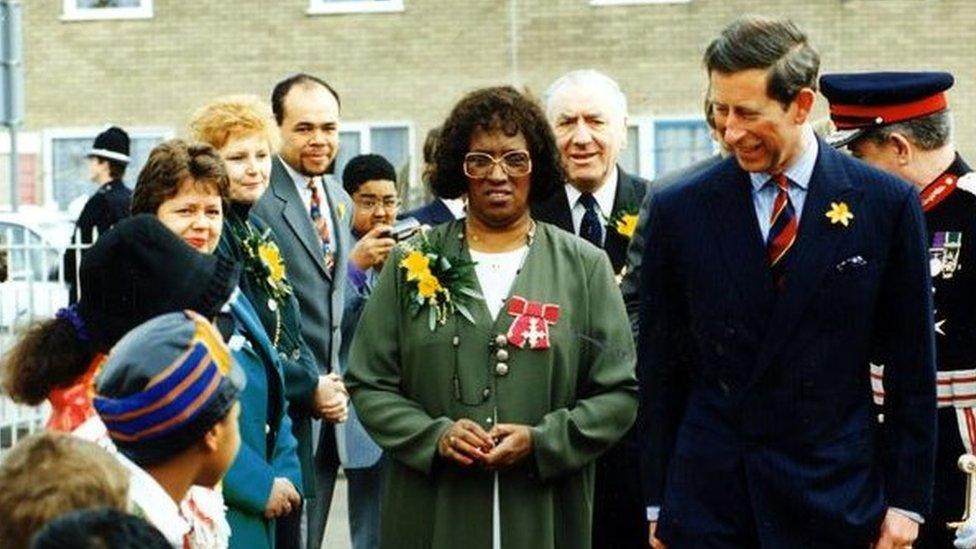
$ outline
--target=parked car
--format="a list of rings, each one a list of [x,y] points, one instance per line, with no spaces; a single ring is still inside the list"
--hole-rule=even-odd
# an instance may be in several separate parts
[[[46,318],[54,315],[58,308],[65,306],[68,301],[68,292],[62,271],[62,258],[68,246],[73,225],[69,221],[52,216],[42,220],[32,221],[24,214],[1,213],[0,218],[0,244],[6,256],[7,276],[0,283],[0,331],[9,331],[38,318]]]

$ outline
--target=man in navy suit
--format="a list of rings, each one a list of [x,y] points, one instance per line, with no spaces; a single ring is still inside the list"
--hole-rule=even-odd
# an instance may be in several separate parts
[[[658,547],[910,547],[931,504],[936,420],[936,401],[931,290],[923,216],[915,191],[907,183],[837,152],[816,138],[807,121],[816,93],[819,56],[792,22],[747,16],[732,23],[706,48],[705,59],[716,120],[734,157],[657,193],[652,201],[643,266],[639,351],[642,465],[652,544]],[[886,364],[885,432],[882,439],[872,404],[870,361]]]

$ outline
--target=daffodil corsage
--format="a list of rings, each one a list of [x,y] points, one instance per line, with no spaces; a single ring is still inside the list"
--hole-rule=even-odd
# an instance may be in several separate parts
[[[635,232],[638,218],[638,209],[632,205],[616,210],[607,222],[607,226],[610,230],[614,230],[619,234],[630,240]]]
[[[483,299],[475,282],[475,262],[458,257],[447,257],[439,247],[429,241],[425,232],[420,235],[399,245],[402,255],[398,264],[406,290],[403,294],[404,305],[413,316],[418,316],[426,307],[429,330],[433,331],[440,325],[444,325],[450,316],[457,313],[473,324],[474,320],[471,310],[475,300]]]
[[[292,292],[292,287],[287,279],[285,265],[277,244],[272,240],[270,228],[260,233],[248,223],[245,230],[240,239],[245,256],[243,264],[245,271],[252,275],[276,306],[271,309],[276,309]]]

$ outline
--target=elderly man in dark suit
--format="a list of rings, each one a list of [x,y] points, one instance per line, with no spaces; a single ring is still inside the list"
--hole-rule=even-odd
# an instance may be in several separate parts
[[[565,186],[565,192],[556,193],[548,200],[533,206],[532,216],[537,220],[547,222],[578,235],[606,251],[610,259],[615,273],[620,274],[625,263],[629,232],[616,230],[616,222],[625,215],[636,214],[649,185],[648,181],[625,172],[616,162],[626,142],[627,101],[618,84],[608,76],[595,70],[585,69],[567,73],[551,84],[545,95],[546,109],[569,180]]]
[[[353,244],[350,231],[350,221],[353,210],[351,200],[339,184],[325,176],[338,151],[339,101],[337,93],[321,79],[305,74],[297,74],[277,84],[272,94],[272,106],[282,139],[279,155],[273,161],[269,187],[253,210],[272,228],[286,264],[287,276],[293,286],[301,311],[302,334],[315,357],[319,372],[285,371],[286,387],[295,436],[298,440],[307,500],[305,504],[307,549],[320,549],[339,462],[333,423],[344,420],[347,395],[338,373],[338,355],[340,344],[340,325],[344,302],[345,275]],[[279,524],[278,546],[294,546],[298,524]]]
[[[625,172],[616,161],[626,141],[626,99],[615,80],[595,70],[576,70],[562,76],[551,85],[545,95],[547,113],[569,180],[562,190],[543,202],[533,205],[532,215],[536,220],[550,223],[578,235],[606,251],[616,274],[621,275],[632,230],[618,230],[617,225],[626,216],[635,216],[650,182]],[[594,500],[593,546],[597,548],[643,548],[646,536],[643,506],[638,483],[639,468],[635,433],[632,429],[622,440],[597,461]]]
[[[915,191],[906,183],[833,150],[815,136],[807,120],[816,95],[819,56],[794,23],[748,16],[732,23],[708,46],[705,56],[716,119],[734,156],[705,172],[656,193],[651,205],[642,277],[639,374],[641,382],[640,438],[652,544],[688,547],[909,547],[932,500],[936,405],[931,285],[922,212]],[[869,378],[871,360],[886,363],[885,437],[879,437]]]

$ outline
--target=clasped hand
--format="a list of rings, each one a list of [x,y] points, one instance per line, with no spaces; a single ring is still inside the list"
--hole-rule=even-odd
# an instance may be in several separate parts
[[[528,426],[516,424],[496,424],[490,431],[486,431],[473,420],[462,419],[457,421],[443,434],[438,443],[438,453],[444,458],[464,466],[468,466],[477,463],[488,469],[496,469],[509,467],[522,461],[532,450],[532,435]]]
[[[319,376],[318,386],[314,394],[313,411],[315,416],[331,423],[340,423],[346,421],[348,414],[348,392],[340,376],[335,373]]]
[[[267,501],[264,514],[266,518],[271,519],[278,518],[290,514],[293,510],[297,510],[301,503],[301,497],[296,489],[288,479],[283,477],[278,477],[274,479],[271,492]]]

